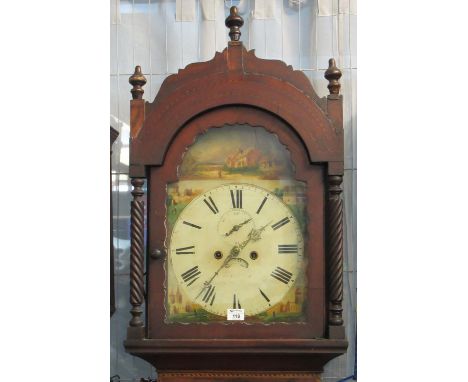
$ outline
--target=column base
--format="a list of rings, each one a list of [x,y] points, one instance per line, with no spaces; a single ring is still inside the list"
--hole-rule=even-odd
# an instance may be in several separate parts
[[[145,336],[145,328],[144,326],[134,327],[130,326],[128,327],[127,328],[127,338],[130,339],[143,339]]]
[[[345,331],[345,327],[343,325],[339,326],[334,326],[330,325],[329,327],[328,325],[328,335],[330,339],[346,339]]]

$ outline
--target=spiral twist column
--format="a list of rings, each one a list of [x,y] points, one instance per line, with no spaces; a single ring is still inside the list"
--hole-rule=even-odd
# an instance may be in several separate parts
[[[144,328],[144,323],[141,316],[142,312],[141,306],[144,299],[144,212],[145,208],[143,198],[144,193],[143,190],[144,179],[138,178],[133,178],[131,182],[133,189],[132,193],[133,197],[131,204],[131,246],[130,269],[130,301],[132,308],[130,312],[132,316],[129,324],[131,328]]]
[[[328,247],[327,260],[327,284],[329,307],[328,306],[329,320],[329,325],[335,326],[339,326],[343,325],[342,313],[343,287],[343,213],[342,190],[341,186],[342,182],[342,175],[333,175],[328,177],[328,209],[327,240]]]

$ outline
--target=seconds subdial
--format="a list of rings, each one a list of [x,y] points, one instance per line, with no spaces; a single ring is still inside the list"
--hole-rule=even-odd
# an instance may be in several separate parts
[[[250,213],[242,209],[230,209],[222,214],[217,227],[218,234],[225,240],[230,243],[234,244],[240,241],[245,237],[245,233],[250,231],[255,225],[252,217]]]

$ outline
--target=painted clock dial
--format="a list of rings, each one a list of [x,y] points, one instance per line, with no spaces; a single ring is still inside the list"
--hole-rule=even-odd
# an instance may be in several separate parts
[[[197,304],[207,311],[216,315],[225,316],[228,308],[244,309],[245,315],[255,315],[267,310],[280,301],[294,285],[302,263],[303,249],[303,238],[299,224],[290,209],[273,193],[254,185],[233,183],[215,188],[200,195],[186,206],[175,224],[170,241],[169,256],[179,286],[189,297],[192,302]]]
[[[227,321],[227,308],[244,308],[245,320],[254,323],[303,322],[306,291],[304,240],[306,193],[306,184],[294,179],[294,168],[288,151],[279,141],[277,136],[260,127],[240,125],[211,129],[197,138],[184,155],[178,169],[178,181],[167,185],[166,224],[166,246],[168,253],[166,268],[166,322],[195,323],[205,323],[213,321]]]

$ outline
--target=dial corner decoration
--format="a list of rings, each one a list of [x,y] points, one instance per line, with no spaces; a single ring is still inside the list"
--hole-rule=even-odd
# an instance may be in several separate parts
[[[305,183],[294,180],[293,166],[287,151],[275,135],[259,127],[235,125],[210,130],[197,138],[196,142],[187,151],[179,168],[179,181],[167,185],[166,241],[168,248],[166,310],[166,323],[193,323],[226,322],[228,309],[242,309],[247,323],[300,322],[304,320],[304,307],[306,290],[304,249],[305,207]]]

